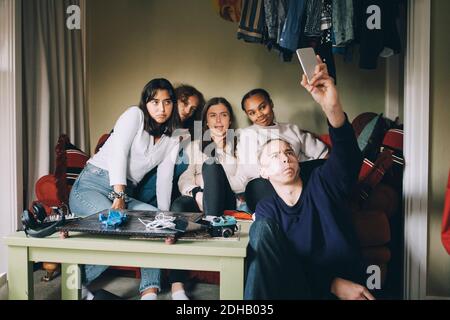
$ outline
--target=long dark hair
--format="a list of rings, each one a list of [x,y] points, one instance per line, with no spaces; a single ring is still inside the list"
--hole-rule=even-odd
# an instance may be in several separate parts
[[[202,112],[205,105],[205,100],[203,94],[198,90],[194,87],[189,85],[181,84],[175,88],[175,93],[177,100],[181,100],[183,102],[187,104],[189,98],[194,96],[198,98],[199,102],[199,106],[195,111],[193,115],[182,123],[182,127],[189,130],[192,138],[194,138],[194,127],[195,121],[200,121]]]
[[[147,83],[142,92],[141,99],[139,104],[139,108],[143,111],[144,115],[144,129],[151,135],[155,136],[159,136],[163,135],[171,136],[174,131],[179,128],[181,123],[178,111],[177,100],[174,89],[171,83],[167,79],[161,78],[157,78],[159,79],[154,79]],[[147,108],[147,103],[153,99],[157,95],[158,90],[167,90],[169,94],[171,100],[173,104],[173,108],[172,113],[168,120],[163,124],[158,124],[150,115]]]
[[[202,122],[202,137],[203,137],[201,145],[201,152],[203,152],[207,146],[211,144],[215,144],[214,141],[205,141],[205,133],[208,129],[207,124],[207,115],[208,111],[211,107],[219,104],[223,104],[227,109],[230,115],[231,124],[229,129],[234,129],[234,125],[235,121],[234,113],[231,105],[228,100],[222,97],[214,97],[209,100],[205,105],[203,109],[201,118]],[[237,139],[238,138],[234,137],[234,141],[232,141],[233,145],[232,146],[232,152],[234,157],[236,146]],[[215,156],[215,146],[213,148],[213,152],[212,156]],[[225,143],[229,143],[226,140]]]

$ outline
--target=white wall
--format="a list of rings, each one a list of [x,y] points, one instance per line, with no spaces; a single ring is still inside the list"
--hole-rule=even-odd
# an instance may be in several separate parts
[[[8,288],[6,278],[6,273],[2,274],[0,274],[0,301],[3,300],[7,300],[8,296]]]
[[[21,143],[21,127],[20,123],[21,105],[20,92],[21,74],[20,63],[21,59],[20,44],[20,0],[0,0],[0,48],[2,48],[0,55],[0,133],[2,139],[2,154],[0,158],[0,202],[1,206],[0,213],[0,238],[12,233],[17,229],[17,219],[22,205],[22,166]],[[2,239],[0,239],[0,274],[7,272],[7,249]]]
[[[448,24],[448,14],[450,10],[450,0],[433,0],[431,3],[432,7],[431,18],[431,57],[430,110],[430,156],[429,161],[430,165],[429,178],[429,205],[428,216],[429,220],[428,233],[428,257],[427,280],[427,294],[431,296],[450,297],[450,257],[445,250],[441,241],[441,234],[442,216],[448,175],[450,168],[450,150],[449,146],[450,128],[449,124],[450,118],[450,110],[449,105],[450,97],[449,84],[450,64],[448,59],[450,55],[450,39],[446,31]]]
[[[212,1],[202,0],[87,0],[87,79],[91,150],[102,133],[109,132],[120,114],[130,105],[137,104],[143,87],[152,78],[163,76],[175,83],[180,82],[194,85],[208,97],[224,96],[232,103],[239,126],[247,126],[247,120],[240,107],[241,98],[248,90],[262,86],[272,94],[278,121],[294,123],[305,129],[324,134],[327,130],[326,121],[320,108],[299,85],[301,69],[296,59],[289,63],[283,63],[275,52],[269,52],[263,45],[245,43],[236,39],[237,24],[223,20],[213,9]],[[359,69],[357,55],[351,64],[344,63],[342,57],[336,56],[338,86],[345,109],[351,119],[363,112],[385,112],[385,62],[381,58],[378,70],[370,71]]]

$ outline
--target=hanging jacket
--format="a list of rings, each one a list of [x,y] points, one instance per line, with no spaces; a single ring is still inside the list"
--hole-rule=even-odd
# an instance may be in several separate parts
[[[321,20],[321,22],[320,27],[322,31],[331,29],[332,27],[332,1],[330,0],[322,0]]]
[[[243,40],[247,42],[258,43],[263,43],[265,36],[265,22],[264,0],[242,0],[242,13],[237,35],[237,38]]]
[[[353,23],[354,15],[353,0],[340,0],[338,1],[333,1],[333,32],[336,46],[341,46],[347,44],[354,39],[354,30]]]
[[[264,41],[269,51],[273,49],[279,51],[280,59],[285,62],[288,62],[292,60],[292,51],[288,50],[284,48],[279,45],[282,31],[284,25],[286,20],[286,16],[288,7],[288,0],[264,0],[264,6],[266,21],[267,35],[267,39]]]
[[[378,58],[386,47],[397,54],[401,52],[401,46],[400,39],[396,23],[397,18],[399,14],[399,0],[354,0],[355,16],[355,20],[357,35],[357,39],[360,44],[360,68],[365,69],[376,69]],[[374,15],[372,11],[368,11],[369,7],[374,5],[380,8],[380,20],[381,24],[380,29],[369,29],[368,24]]]
[[[305,12],[306,16],[306,21],[304,31],[305,36],[314,37],[319,37],[322,35],[321,22],[322,13],[323,5],[323,0],[308,0],[306,6]]]
[[[294,1],[290,0],[289,3],[286,20],[284,25],[282,31],[279,44],[282,48],[285,48],[293,52],[299,48],[299,42],[301,38],[303,33],[302,26],[303,18],[305,10],[306,0],[296,0]]]
[[[278,43],[284,23],[286,19],[287,5],[287,0],[264,0],[264,7],[266,24],[268,36],[268,40],[273,42]]]
[[[278,4],[279,0],[264,0],[264,4],[265,16],[266,23],[268,35],[269,40],[276,40],[278,35]]]
[[[336,70],[332,47],[332,0],[308,0],[305,9],[305,31],[302,36],[299,47],[312,47],[315,51],[316,54],[320,55],[322,59],[327,66],[329,74],[336,82],[337,80]]]

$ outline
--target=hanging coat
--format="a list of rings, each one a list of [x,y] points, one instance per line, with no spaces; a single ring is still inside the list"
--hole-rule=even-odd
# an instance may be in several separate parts
[[[299,48],[299,42],[303,33],[302,27],[303,15],[305,11],[306,0],[297,0],[295,1],[289,1],[289,3],[286,20],[284,24],[280,39],[279,45],[283,48],[287,49],[294,52]]]
[[[286,19],[287,5],[287,0],[264,0],[264,5],[266,25],[268,34],[268,40],[273,42],[278,43],[284,23]]]
[[[400,39],[396,21],[399,15],[399,0],[355,0],[354,3],[356,29],[360,46],[360,68],[365,69],[377,69],[378,58],[385,48],[394,53],[400,53],[401,49]]]
[[[354,40],[354,30],[353,23],[354,15],[353,0],[342,0],[338,1],[333,1],[333,30],[335,41],[335,46],[340,46],[345,45]]]
[[[242,0],[242,14],[238,30],[237,37],[238,39],[242,39],[247,42],[258,43],[263,43],[265,38],[265,22],[264,0]]]

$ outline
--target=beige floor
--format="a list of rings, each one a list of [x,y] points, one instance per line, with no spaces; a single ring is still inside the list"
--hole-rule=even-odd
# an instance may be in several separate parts
[[[124,274],[121,276],[113,273],[103,275],[93,284],[92,289],[102,288],[123,298],[132,300],[139,299],[139,295],[138,291],[139,285],[139,280]],[[40,281],[46,272],[40,270],[35,272],[34,277],[35,300],[58,300],[61,298],[60,283],[60,278],[59,276],[49,282]],[[219,286],[215,285],[191,282],[186,285],[187,293],[192,299],[199,300],[219,300]],[[169,290],[163,288],[162,292],[158,295],[158,299],[163,300],[171,299],[170,292]]]

